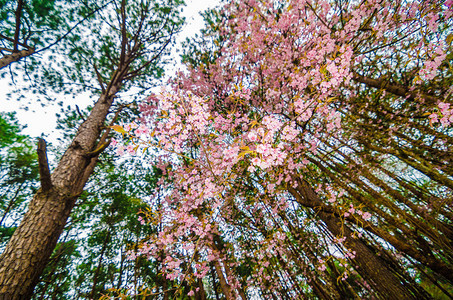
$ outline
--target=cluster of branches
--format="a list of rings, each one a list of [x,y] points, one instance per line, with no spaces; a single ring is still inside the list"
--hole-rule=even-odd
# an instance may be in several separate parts
[[[346,299],[372,297],[386,299],[413,299],[452,298],[452,270],[452,155],[451,104],[452,66],[451,1],[395,1],[292,1],[288,3],[266,3],[258,1],[231,1],[220,13],[208,12],[208,27],[200,40],[191,42],[184,57],[191,72],[176,79],[173,94],[158,97],[160,107],[144,107],[151,133],[146,146],[181,155],[180,163],[174,163],[174,155],[167,161],[172,167],[162,167],[168,174],[170,196],[166,196],[167,206],[148,215],[149,222],[160,220],[166,227],[160,235],[141,245],[143,254],[151,255],[149,244],[164,252],[167,276],[191,285],[191,294],[200,299],[221,294],[228,299],[259,297],[274,299],[316,298],[325,299]],[[264,164],[271,159],[263,147],[282,154],[282,161],[269,167]],[[134,139],[142,134],[132,128],[129,132]],[[288,130],[294,134],[290,141]]]

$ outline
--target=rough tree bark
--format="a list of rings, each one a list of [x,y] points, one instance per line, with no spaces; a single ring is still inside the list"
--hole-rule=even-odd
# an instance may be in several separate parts
[[[114,96],[119,89],[121,81],[116,81],[106,93],[101,95],[86,121],[82,123],[73,141],[64,154],[51,176],[47,176],[48,170],[47,163],[44,159],[42,141],[40,141],[39,152],[41,172],[41,189],[35,194],[21,223],[11,238],[0,258],[0,299],[30,299],[34,289],[64,227],[76,200],[83,190],[84,186],[94,169],[100,151],[94,151],[105,145],[108,130],[101,136],[105,119],[114,100]]]

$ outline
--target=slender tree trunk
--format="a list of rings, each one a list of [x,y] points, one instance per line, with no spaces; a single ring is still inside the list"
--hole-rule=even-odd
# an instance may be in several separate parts
[[[19,193],[21,190],[24,183],[21,183],[17,189],[13,197],[9,202],[7,208],[6,208],[2,217],[0,220],[0,225],[2,224],[6,217],[9,212],[15,203]]]
[[[377,292],[385,299],[415,299],[413,295],[405,288],[401,282],[385,264],[381,259],[377,256],[364,244],[359,240],[354,238],[350,229],[342,223],[340,218],[332,214],[327,213],[323,211],[319,211],[318,215],[333,235],[339,237],[346,237],[345,244],[351,251],[356,251],[356,256],[353,261],[358,265],[359,272],[363,278],[370,281]],[[311,202],[315,205],[322,205],[321,201],[313,189],[303,180],[297,180],[298,186],[295,188],[288,186],[288,190],[299,202],[303,203],[304,199]]]
[[[234,300],[233,294],[228,283],[227,282],[224,276],[222,268],[219,261],[217,259],[214,263],[214,265],[217,275],[219,279],[221,288],[227,300]]]
[[[73,141],[64,154],[48,181],[45,181],[45,174],[49,172],[41,167],[41,189],[36,193],[31,201],[22,221],[10,240],[0,258],[0,300],[20,299],[30,299],[41,274],[54,248],[78,197],[83,190],[84,186],[95,167],[99,153],[94,149],[99,149],[98,140],[104,127],[104,122],[117,92],[120,87],[121,81],[117,76],[116,85],[113,81],[107,90],[108,94],[103,93],[94,106],[87,120],[81,124]],[[107,137],[105,133],[103,138]],[[45,161],[42,165],[46,165]]]
[[[215,276],[214,267],[213,263],[211,263],[210,267],[210,271],[212,279],[213,287],[215,295],[216,300],[220,300],[220,297],[218,292],[218,288]]]
[[[107,248],[108,242],[110,238],[110,232],[109,230],[104,240],[99,259],[98,265],[96,269],[95,273],[93,277],[93,281],[92,288],[90,294],[89,299],[94,299],[95,291],[96,291],[96,287],[98,280],[99,275],[102,265],[103,258],[105,251]]]
[[[232,271],[228,265],[228,262],[224,261],[226,262],[223,263],[225,271],[228,277],[233,278],[234,278],[234,275]],[[237,292],[242,300],[247,300],[246,296],[241,286],[237,290]]]
[[[118,274],[119,272],[118,278],[118,282],[115,288],[119,290],[122,284],[122,275],[124,266],[125,254],[123,252],[123,248],[121,248],[121,257],[120,268]]]
[[[203,282],[201,278],[197,278],[197,285],[199,289],[199,290],[195,292],[195,300],[206,300],[206,293],[205,291]]]

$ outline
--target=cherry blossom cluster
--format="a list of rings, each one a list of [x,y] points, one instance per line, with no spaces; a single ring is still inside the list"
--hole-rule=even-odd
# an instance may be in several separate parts
[[[222,24],[222,33],[229,38],[214,64],[190,67],[187,73],[180,73],[169,90],[153,96],[140,106],[143,116],[139,123],[124,124],[118,131],[130,138],[128,145],[120,145],[113,139],[118,154],[133,153],[141,147],[154,149],[165,177],[160,182],[164,200],[157,214],[163,228],[153,241],[140,245],[141,254],[161,260],[168,280],[187,280],[187,272],[182,269],[182,257],[188,258],[195,278],[207,275],[209,262],[218,262],[223,266],[227,280],[233,289],[240,289],[240,281],[227,270],[245,262],[247,258],[254,262],[253,279],[255,285],[265,288],[281,279],[270,271],[276,257],[290,260],[287,235],[294,234],[289,223],[282,215],[292,214],[302,205],[289,195],[289,187],[299,185],[294,179],[310,172],[310,161],[318,154],[327,152],[335,146],[341,147],[336,138],[342,134],[345,113],[338,100],[352,98],[361,92],[360,82],[353,81],[357,74],[374,77],[373,69],[360,67],[372,61],[374,67],[389,70],[394,62],[382,58],[400,46],[403,50],[399,59],[408,61],[407,65],[417,70],[422,80],[414,80],[408,90],[417,91],[424,81],[434,80],[446,56],[444,43],[427,42],[419,38],[420,52],[404,36],[418,37],[426,30],[439,31],[440,20],[450,16],[451,1],[434,8],[421,1],[376,1],[350,2],[348,8],[340,12],[333,1],[295,1],[281,2],[245,0],[228,2],[222,11],[228,16]],[[346,202],[350,195],[338,187],[319,184],[315,192],[327,207],[346,218],[351,217],[370,223],[372,210],[361,204]],[[341,256],[335,257],[345,269],[340,279],[346,280],[352,271],[349,263],[361,254],[347,248],[346,237],[327,235],[331,243],[343,251]],[[439,102],[439,112],[429,116],[430,122],[448,126],[453,120],[453,110],[449,102]],[[326,254],[319,250],[310,262],[314,266],[303,271],[314,278],[316,273],[327,271]],[[245,235],[237,217],[253,223]],[[215,237],[221,236],[225,245],[235,240],[236,247],[220,247]],[[246,242],[257,244],[253,250]],[[446,40],[439,33],[438,40]]]

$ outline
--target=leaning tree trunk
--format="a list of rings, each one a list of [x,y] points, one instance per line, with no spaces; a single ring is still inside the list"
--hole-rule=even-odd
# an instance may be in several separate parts
[[[318,215],[325,224],[330,232],[335,236],[345,236],[345,244],[351,251],[355,251],[356,255],[353,261],[357,264],[360,275],[372,285],[375,290],[379,293],[381,298],[398,300],[401,299],[415,299],[414,295],[405,287],[401,281],[384,262],[363,243],[358,239],[354,238],[350,229],[346,226],[342,226],[342,220],[333,214],[322,211],[318,211]],[[308,201],[314,207],[322,207],[322,202],[316,193],[303,179],[297,178],[297,185],[296,189],[289,185],[288,190],[298,202],[302,205]]]
[[[50,176],[45,153],[45,143],[41,139],[38,153],[40,165],[41,188],[34,196],[22,221],[10,240],[0,258],[0,300],[15,300],[30,299],[34,289],[65,225],[76,200],[81,193],[96,164],[98,155],[108,146],[107,140],[108,130],[101,137],[101,133],[105,128],[104,123],[114,100],[114,96],[120,88],[121,80],[118,75],[95,104],[88,118],[81,124],[73,141],[64,154],[54,172]]]

